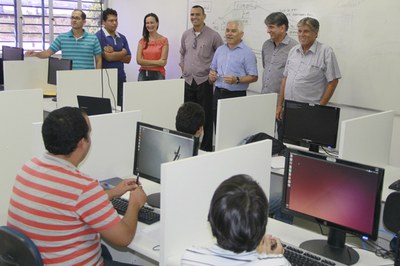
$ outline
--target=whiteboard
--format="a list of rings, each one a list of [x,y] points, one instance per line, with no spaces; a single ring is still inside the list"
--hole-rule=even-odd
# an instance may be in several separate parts
[[[249,89],[260,93],[262,72],[261,55],[261,48],[264,41],[269,38],[264,21],[265,17],[270,13],[279,11],[285,13],[289,20],[289,35],[297,41],[297,22],[302,18],[308,16],[318,19],[320,23],[320,32],[317,40],[332,47],[337,57],[342,76],[331,102],[335,103],[380,110],[395,110],[399,115],[400,111],[400,90],[397,79],[400,73],[400,69],[398,65],[400,61],[400,38],[396,31],[396,26],[400,24],[400,17],[397,13],[400,9],[400,0],[386,0],[382,1],[370,0],[340,0],[332,1],[310,0],[299,1],[295,0],[282,0],[278,1],[264,0],[189,0],[188,5],[189,10],[195,3],[204,7],[206,12],[206,24],[216,30],[223,36],[227,20],[240,18],[244,23],[244,42],[252,48],[257,57],[258,65],[259,81],[251,85]],[[187,27],[192,27],[189,19]]]

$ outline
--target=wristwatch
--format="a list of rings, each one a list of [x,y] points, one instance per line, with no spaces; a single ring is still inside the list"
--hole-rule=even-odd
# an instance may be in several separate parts
[[[240,79],[237,75],[236,80],[236,84],[239,84],[240,83]]]

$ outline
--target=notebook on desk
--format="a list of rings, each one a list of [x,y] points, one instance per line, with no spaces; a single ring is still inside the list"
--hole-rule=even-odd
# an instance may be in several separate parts
[[[103,114],[112,113],[112,109],[111,102],[109,98],[104,98],[88,96],[77,95],[78,104],[79,108],[85,110],[88,115],[96,115]]]

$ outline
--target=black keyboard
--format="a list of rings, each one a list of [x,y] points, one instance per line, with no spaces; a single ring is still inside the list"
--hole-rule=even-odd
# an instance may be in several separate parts
[[[149,225],[159,221],[160,219],[160,214],[155,212],[156,211],[152,208],[148,207],[142,207],[139,212],[138,221]],[[128,200],[121,198],[115,198],[111,200],[111,202],[116,210],[120,215],[124,215],[127,209],[128,205]]]
[[[344,264],[335,263],[337,262],[325,258],[308,251],[306,251],[300,248],[295,247],[291,245],[285,244],[281,244],[285,247],[284,257],[290,262],[292,266],[301,266],[305,265],[310,266],[327,266],[342,265]]]

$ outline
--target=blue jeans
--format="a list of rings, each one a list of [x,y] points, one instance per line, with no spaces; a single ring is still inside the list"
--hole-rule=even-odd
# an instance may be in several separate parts
[[[140,70],[138,77],[138,81],[142,81],[157,80],[165,80],[165,78],[161,73],[160,71],[142,70]]]

